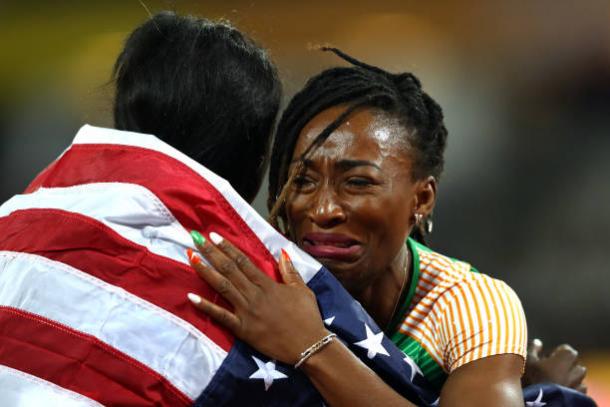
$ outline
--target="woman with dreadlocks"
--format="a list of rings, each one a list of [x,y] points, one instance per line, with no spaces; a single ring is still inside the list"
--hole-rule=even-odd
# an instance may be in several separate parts
[[[515,293],[504,283],[477,272],[471,265],[434,252],[424,245],[423,236],[431,231],[438,180],[441,174],[447,134],[440,106],[423,90],[418,79],[410,73],[393,74],[354,59],[335,49],[331,50],[354,66],[329,69],[312,78],[289,104],[279,124],[271,162],[269,196],[272,223],[282,222],[288,237],[326,266],[392,339],[420,367],[414,369],[440,390],[442,406],[524,405],[520,382],[526,353],[526,324],[522,307]],[[195,297],[194,305],[226,326],[239,338],[266,355],[286,363],[297,363],[331,406],[411,405],[365,366],[339,341],[333,341],[321,318],[314,296],[284,255],[279,264],[286,284],[271,284],[225,240],[213,235],[199,247],[213,267],[193,263],[199,274],[233,304],[233,312]],[[234,258],[237,268],[225,268],[228,258]],[[233,270],[221,273],[216,269]]]

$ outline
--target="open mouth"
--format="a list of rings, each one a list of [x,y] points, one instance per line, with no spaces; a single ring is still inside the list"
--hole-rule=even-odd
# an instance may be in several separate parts
[[[343,261],[352,261],[358,258],[362,251],[362,244],[356,240],[348,236],[339,234],[317,233],[310,233],[303,236],[303,249],[311,255],[317,258],[329,259]]]
[[[317,246],[329,246],[341,248],[347,248],[356,245],[357,243],[356,241],[336,242],[321,242],[313,240],[305,239],[303,241],[310,245]]]

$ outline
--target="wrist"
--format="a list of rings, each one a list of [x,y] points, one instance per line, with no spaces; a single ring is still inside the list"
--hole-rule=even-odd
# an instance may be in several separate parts
[[[343,347],[341,341],[335,338],[335,339],[310,357],[302,363],[299,369],[303,371],[307,376],[316,375],[316,374],[326,370],[330,367],[336,364],[338,355],[340,354]]]
[[[316,337],[320,338],[314,341],[298,355],[297,361],[295,362],[294,367],[298,369],[302,365],[310,358],[321,351],[326,347],[332,343],[336,339],[337,335],[328,331],[325,329],[321,334]]]

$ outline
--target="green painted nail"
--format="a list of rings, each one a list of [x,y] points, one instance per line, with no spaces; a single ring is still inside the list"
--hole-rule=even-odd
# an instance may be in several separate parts
[[[194,242],[197,246],[203,246],[205,242],[205,238],[197,231],[196,230],[192,230],[190,233],[192,238]]]

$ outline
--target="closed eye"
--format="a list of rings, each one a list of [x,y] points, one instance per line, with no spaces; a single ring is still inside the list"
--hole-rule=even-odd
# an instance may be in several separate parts
[[[374,184],[375,183],[371,180],[367,178],[361,177],[351,177],[347,180],[347,184],[351,186],[360,187],[364,187],[369,186]]]
[[[301,175],[301,176],[294,177],[293,184],[297,189],[304,189],[308,187],[309,186],[313,185],[313,180],[309,177]]]

